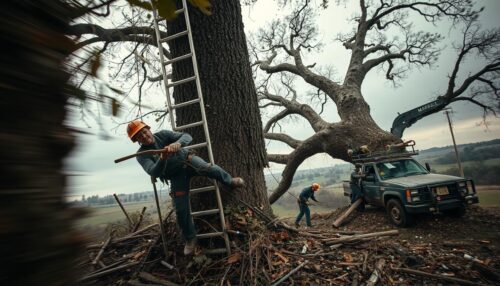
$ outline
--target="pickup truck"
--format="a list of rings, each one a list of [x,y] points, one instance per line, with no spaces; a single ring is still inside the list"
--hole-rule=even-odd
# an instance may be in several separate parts
[[[411,157],[403,156],[392,158],[360,162],[364,177],[360,180],[364,203],[385,208],[391,222],[399,227],[411,226],[414,222],[414,215],[424,213],[449,213],[460,217],[465,213],[467,205],[479,202],[473,180],[460,177],[431,173],[428,163],[425,168]],[[344,181],[344,195],[351,196],[351,185],[350,181]]]

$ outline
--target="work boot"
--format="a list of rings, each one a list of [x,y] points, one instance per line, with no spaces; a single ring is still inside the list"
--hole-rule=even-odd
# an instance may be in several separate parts
[[[297,228],[301,227],[300,226],[300,225],[297,221],[295,224],[296,229]]]
[[[241,188],[245,186],[245,182],[242,178],[238,177],[236,177],[231,179],[231,187],[234,188]]]
[[[194,251],[197,245],[197,239],[195,238],[192,239],[185,243],[186,244],[184,248],[184,255],[189,255],[193,254]]]

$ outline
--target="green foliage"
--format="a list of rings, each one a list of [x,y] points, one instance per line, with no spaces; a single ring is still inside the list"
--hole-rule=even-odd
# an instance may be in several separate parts
[[[149,11],[152,11],[153,7],[157,7],[158,14],[159,16],[168,20],[174,20],[177,16],[175,12],[177,9],[175,2],[175,0],[152,0],[153,6],[150,1],[132,0],[126,0],[132,6],[140,7]],[[211,15],[211,5],[209,0],[188,0],[193,6],[198,8],[200,11],[206,15]]]

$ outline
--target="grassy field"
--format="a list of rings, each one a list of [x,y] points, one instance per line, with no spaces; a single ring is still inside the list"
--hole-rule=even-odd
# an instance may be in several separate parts
[[[478,194],[479,200],[480,201],[479,205],[483,207],[496,207],[500,206],[500,186],[478,186],[476,189]]]
[[[81,219],[78,224],[79,227],[98,227],[103,228],[111,223],[124,222],[126,218],[118,205],[109,205],[105,206],[90,207],[90,214],[86,217]],[[477,186],[477,190],[480,202],[480,206],[487,207],[500,206],[500,186]],[[157,218],[156,207],[153,201],[148,201],[144,202],[136,202],[123,204],[129,214],[133,214],[135,212],[140,212],[145,205],[147,207],[147,211],[155,221]],[[277,204],[272,206],[274,214],[280,217],[295,217],[299,211],[298,206],[294,205],[279,205]],[[311,214],[318,213],[327,213],[333,211],[333,208],[322,206],[311,206]],[[162,214],[165,215],[167,206],[171,204],[164,202],[162,204]],[[334,199],[339,200],[339,198]]]
[[[274,215],[281,217],[281,218],[290,217],[295,217],[298,215],[299,211],[298,205],[296,208],[287,207],[279,205],[273,205],[272,207]],[[333,209],[321,206],[310,206],[311,214],[311,215],[315,213],[327,213],[333,211]]]
[[[90,213],[87,217],[83,218],[78,222],[78,226],[82,227],[87,226],[96,226],[101,227],[105,226],[110,223],[120,222],[127,220],[121,209],[116,203],[115,205],[95,206],[89,208]],[[156,219],[156,207],[154,201],[145,201],[143,202],[137,202],[125,203],[124,207],[131,216],[134,212],[140,212],[143,207],[147,207],[146,213],[155,214],[154,219]],[[162,214],[164,214],[167,202],[161,203],[162,207]]]

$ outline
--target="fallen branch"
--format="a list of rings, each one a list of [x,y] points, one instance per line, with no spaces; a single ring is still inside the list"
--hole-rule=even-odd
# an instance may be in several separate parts
[[[110,242],[110,245],[125,241],[131,239],[140,237],[144,237],[143,236],[139,236],[137,235],[148,230],[154,227],[160,225],[157,223],[155,223],[148,226],[147,226],[140,230],[133,233],[129,234],[126,236],[121,238],[115,239]],[[102,246],[102,244],[95,244],[87,246],[87,250],[93,249],[94,248],[98,248]]]
[[[399,234],[398,230],[388,230],[390,231],[386,231],[371,233],[356,235],[337,238],[326,239],[322,240],[326,245],[330,245],[334,244],[352,242],[374,237],[386,236],[397,235]]]
[[[500,274],[493,268],[478,262],[474,261],[472,263],[472,267],[477,270],[483,275],[489,279],[493,281],[499,281],[500,279]]]
[[[392,268],[392,270],[396,271],[401,272],[428,277],[429,277],[445,281],[453,282],[466,285],[485,285],[479,283],[461,279],[457,278],[440,275],[425,272],[417,270],[405,268]]]
[[[107,275],[108,274],[134,266],[140,263],[138,262],[133,262],[128,264],[120,266],[119,266],[115,268],[103,271],[99,271],[98,273],[88,275],[78,280],[81,282],[92,279]]]
[[[113,194],[113,195],[115,199],[119,205],[121,209],[126,217],[129,223],[129,227],[132,227],[133,223],[131,219],[121,202],[116,194]]]
[[[296,272],[306,265],[307,262],[308,264],[308,261],[306,260],[298,266],[292,270],[287,274],[274,283],[273,282],[272,286],[276,286],[282,283],[283,282]]]
[[[145,272],[140,272],[139,275],[140,278],[146,280],[146,281],[155,283],[166,286],[180,286],[180,285],[169,281],[164,279],[159,278],[149,273]]]
[[[110,235],[103,245],[95,258],[92,262],[91,264],[94,265],[96,265],[99,261],[106,248],[109,244],[112,238],[111,233]]]
[[[360,198],[354,202],[341,216],[334,221],[333,226],[337,228],[338,227],[339,227],[346,218],[362,203],[363,200],[364,199]]]
[[[138,221],[134,227],[132,231],[132,233],[136,232],[137,231],[139,227],[142,222],[144,216],[145,210],[146,212],[146,207],[143,207],[143,208],[139,217]]]

